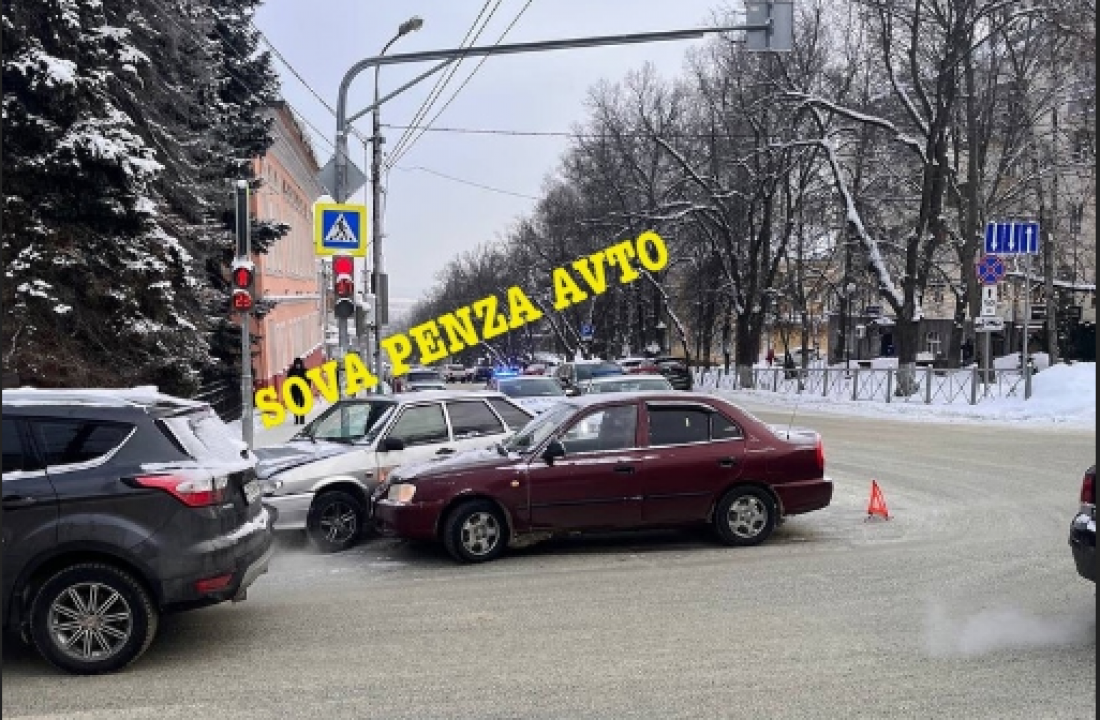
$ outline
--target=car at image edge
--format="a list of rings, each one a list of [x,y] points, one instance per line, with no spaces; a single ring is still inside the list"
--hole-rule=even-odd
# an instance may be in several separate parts
[[[1096,513],[1095,498],[1095,479],[1096,469],[1094,465],[1085,472],[1082,480],[1079,498],[1080,506],[1071,523],[1069,542],[1078,573],[1081,577],[1095,583],[1095,517]]]
[[[58,668],[81,675],[117,671],[135,661],[153,642],[161,615],[244,598],[248,588],[267,569],[273,548],[269,510],[263,506],[253,470],[256,459],[206,404],[161,394],[151,387],[126,390],[43,390],[24,388],[3,392],[3,626],[29,639],[43,657]]]

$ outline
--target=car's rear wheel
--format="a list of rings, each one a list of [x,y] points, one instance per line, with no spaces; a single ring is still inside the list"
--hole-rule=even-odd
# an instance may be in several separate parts
[[[478,500],[464,503],[455,508],[448,516],[443,528],[443,539],[445,547],[450,555],[461,562],[473,563],[489,561],[498,558],[506,549],[508,529],[504,518],[497,506],[488,501]]]
[[[30,632],[33,643],[44,658],[57,667],[72,673],[88,675],[118,671],[138,659],[147,649],[155,637],[159,615],[147,591],[131,574],[113,566],[97,563],[83,563],[66,568],[49,578],[36,593],[31,607]]]
[[[732,546],[751,546],[761,544],[771,535],[776,526],[778,513],[775,501],[766,491],[755,487],[740,487],[731,490],[721,499],[716,507],[713,522],[717,533],[723,542]]]
[[[345,491],[331,490],[320,494],[312,503],[307,520],[307,532],[314,545],[322,552],[329,553],[343,551],[351,547],[358,541],[363,530],[366,513],[363,504],[355,497]]]

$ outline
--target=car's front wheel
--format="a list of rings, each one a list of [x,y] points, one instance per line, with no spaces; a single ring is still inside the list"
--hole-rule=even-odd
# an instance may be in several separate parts
[[[776,503],[766,491],[755,487],[742,487],[730,490],[719,502],[715,509],[714,520],[715,530],[723,542],[732,546],[751,546],[763,543],[771,534],[776,526],[778,513]]]
[[[106,673],[120,670],[136,660],[145,652],[155,637],[159,615],[147,591],[131,574],[114,566],[98,563],[82,563],[58,571],[40,587],[31,604],[30,632],[33,643],[42,656],[54,666],[72,673],[87,675]]]
[[[356,498],[347,492],[335,490],[320,493],[312,503],[307,520],[307,532],[314,545],[322,552],[329,553],[343,551],[353,546],[358,540],[363,530],[366,513],[363,504]]]
[[[450,555],[461,562],[473,563],[489,561],[498,558],[506,549],[508,532],[505,519],[496,505],[483,499],[464,503],[455,508],[448,516],[443,529],[443,539],[445,547]]]

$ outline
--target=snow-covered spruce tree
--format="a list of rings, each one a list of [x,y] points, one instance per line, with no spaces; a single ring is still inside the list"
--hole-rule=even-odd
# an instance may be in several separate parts
[[[210,150],[208,170],[210,208],[209,231],[222,242],[210,246],[205,255],[206,279],[210,290],[207,309],[211,321],[210,352],[217,361],[204,371],[204,381],[220,383],[239,392],[240,352],[240,329],[227,313],[231,289],[227,269],[235,254],[233,192],[233,181],[246,178],[255,194],[263,182],[255,176],[252,159],[263,155],[271,145],[270,120],[263,112],[278,99],[278,82],[268,53],[259,51],[259,34],[251,22],[259,0],[200,0],[194,3],[194,20],[206,41],[212,79]],[[266,253],[273,243],[289,231],[289,226],[261,218],[252,217],[251,250],[256,253]],[[260,314],[269,308],[257,307]]]
[[[190,314],[188,301],[194,289],[190,271],[192,257],[161,217],[166,208],[156,186],[165,167],[157,149],[148,143],[126,98],[143,94],[150,57],[131,42],[130,30],[137,8],[135,0],[39,0],[33,3],[4,1],[2,22],[3,44],[4,283],[3,364],[5,373],[17,373],[21,383],[48,386],[156,384],[168,392],[187,393],[196,387],[194,368],[207,361],[198,318]]]

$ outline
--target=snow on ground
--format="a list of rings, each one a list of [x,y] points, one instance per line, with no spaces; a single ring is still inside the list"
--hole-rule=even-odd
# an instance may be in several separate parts
[[[798,408],[814,413],[884,417],[928,422],[1025,423],[1034,427],[1062,427],[1076,429],[1096,429],[1096,363],[1075,363],[1071,365],[1059,363],[1042,371],[1033,376],[1031,400],[1020,397],[980,400],[976,405],[960,402],[949,404],[927,404],[916,402],[851,401],[830,397],[777,393],[758,390],[719,391],[719,394],[736,402],[793,409]]]

